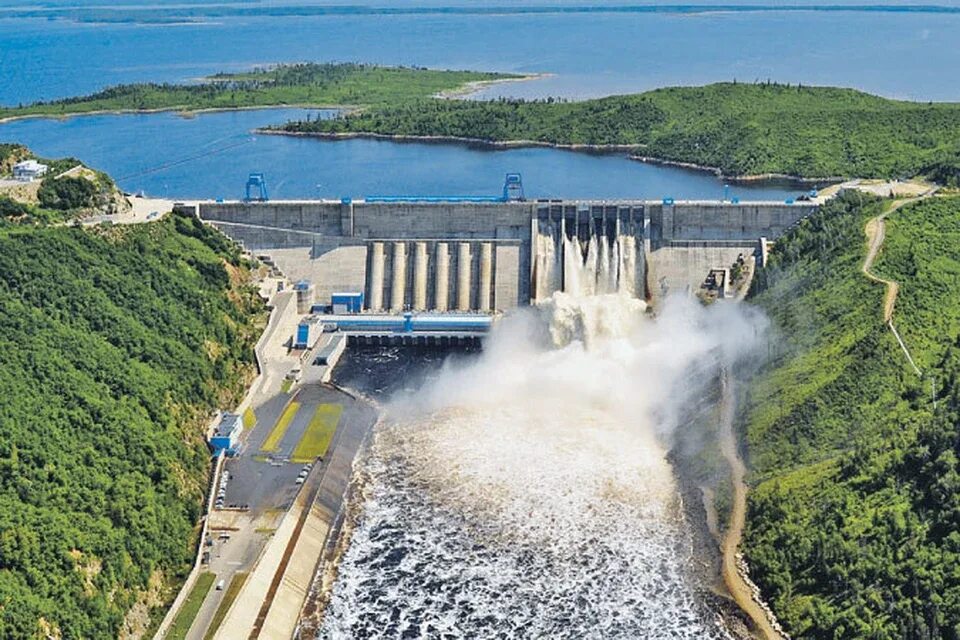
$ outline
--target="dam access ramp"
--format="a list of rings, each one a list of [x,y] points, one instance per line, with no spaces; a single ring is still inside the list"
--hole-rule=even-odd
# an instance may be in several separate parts
[[[182,206],[256,254],[267,256],[291,280],[308,280],[316,286],[317,301],[329,300],[335,292],[363,291],[365,311],[396,313],[407,311],[496,312],[537,302],[559,290],[575,293],[623,292],[653,301],[672,291],[697,292],[713,270],[728,268],[740,257],[766,254],[760,239],[774,240],[818,208],[813,202],[767,202],[607,200],[410,200],[380,197],[368,200],[252,201],[203,202]]]

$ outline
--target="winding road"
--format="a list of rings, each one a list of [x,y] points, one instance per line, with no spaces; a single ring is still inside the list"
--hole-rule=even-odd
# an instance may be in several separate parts
[[[737,449],[737,440],[734,430],[735,402],[733,390],[733,381],[730,375],[724,370],[721,375],[721,384],[722,388],[720,442],[721,453],[729,465],[733,490],[733,497],[728,526],[721,544],[722,558],[721,571],[725,585],[738,606],[752,621],[762,637],[766,640],[783,640],[784,636],[777,627],[770,614],[756,599],[756,587],[739,571],[738,548],[742,537],[746,516],[748,486],[745,481],[746,469]]]
[[[861,269],[864,275],[871,280],[884,284],[886,288],[884,297],[883,312],[883,320],[890,329],[905,355],[914,372],[920,377],[922,374],[896,328],[893,322],[893,314],[900,285],[897,281],[880,277],[872,272],[872,268],[881,248],[885,238],[885,221],[888,216],[904,206],[920,201],[933,195],[937,191],[935,186],[920,196],[895,201],[881,213],[867,222],[864,229],[868,242],[868,251]]]

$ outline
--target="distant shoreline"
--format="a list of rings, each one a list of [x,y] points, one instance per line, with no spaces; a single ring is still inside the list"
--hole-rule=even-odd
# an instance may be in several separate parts
[[[175,113],[187,119],[203,113],[232,112],[259,110],[301,109],[335,110],[348,112],[360,108],[354,105],[281,104],[272,105],[255,105],[249,106],[192,108],[181,106],[177,106],[149,109],[108,109],[58,114],[46,113],[40,113],[9,116],[0,118],[0,125],[21,120],[36,119],[66,120],[77,117],[104,115],[153,115],[167,113]]]
[[[330,6],[296,6],[292,7],[256,6],[243,3],[236,6],[192,7],[187,9],[175,7],[128,8],[104,7],[44,7],[10,8],[5,17],[19,19],[56,19],[81,24],[115,24],[169,26],[196,25],[212,19],[247,17],[298,17],[407,16],[573,15],[592,14],[673,15],[736,14],[785,12],[792,13],[882,13],[942,15],[960,15],[960,7],[937,4],[914,5],[838,4],[805,5],[747,4],[708,5],[704,4],[670,4],[660,5],[634,4],[607,6],[586,3],[566,6],[456,6],[418,7]]]
[[[167,107],[140,109],[122,108],[56,113],[33,113],[0,117],[0,125],[21,120],[40,119],[66,120],[75,117],[106,115],[144,115],[168,113],[176,113],[186,118],[193,117],[199,114],[208,113],[270,109],[303,109],[334,110],[346,113],[363,109],[364,105],[343,104],[300,103],[274,104],[192,108],[187,105],[174,105]],[[467,98],[486,88],[503,83],[528,82],[554,76],[550,73],[534,73],[521,76],[486,80],[469,81],[458,87],[434,93],[432,97],[439,99],[462,99]],[[212,77],[203,79],[210,82],[218,82],[217,78]]]

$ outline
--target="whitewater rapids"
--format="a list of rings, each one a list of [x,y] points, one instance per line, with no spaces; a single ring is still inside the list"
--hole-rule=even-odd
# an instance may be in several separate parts
[[[343,554],[319,638],[727,638],[718,615],[705,604],[692,570],[693,545],[666,452],[676,425],[678,404],[698,387],[688,374],[696,358],[750,340],[718,330],[727,323],[688,303],[672,304],[654,321],[640,301],[618,294],[576,298],[558,292],[546,305],[504,320],[477,360],[445,371],[423,388],[393,399],[359,470],[361,490],[353,511],[350,542]]]

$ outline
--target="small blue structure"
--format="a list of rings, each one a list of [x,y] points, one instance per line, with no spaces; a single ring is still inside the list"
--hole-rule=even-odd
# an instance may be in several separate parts
[[[254,201],[265,202],[269,200],[265,178],[263,173],[254,172],[249,174],[248,180],[246,184],[245,197],[246,202]],[[258,196],[254,197],[251,194],[253,190],[256,190]]]
[[[227,413],[223,413],[213,435],[210,439],[210,445],[213,450],[214,455],[218,455],[221,451],[225,452],[227,456],[234,456],[238,451],[239,439],[243,429],[242,417],[237,414]]]
[[[363,292],[345,292],[341,293],[332,293],[331,300],[332,312],[336,314],[354,313],[358,313],[362,312],[364,299]]]
[[[789,198],[785,200],[785,204],[790,205],[791,205],[795,204],[795,200],[793,198]]]
[[[322,330],[322,324],[319,317],[311,316],[301,321],[298,325],[293,344],[293,348],[304,350],[313,348]]]
[[[516,201],[524,201],[525,197],[521,173],[506,173],[503,189],[503,201],[507,202]]]
[[[674,198],[670,197],[667,197],[663,198],[662,203],[664,205],[674,205],[675,203]]]
[[[294,284],[294,291],[304,291],[308,290],[310,286],[310,282],[306,280],[300,280]]]
[[[367,332],[404,334],[415,333],[488,333],[493,323],[493,317],[485,314],[459,314],[455,313],[433,314],[420,314],[407,312],[401,316],[386,314],[332,315],[324,318],[324,323],[342,332]]]

